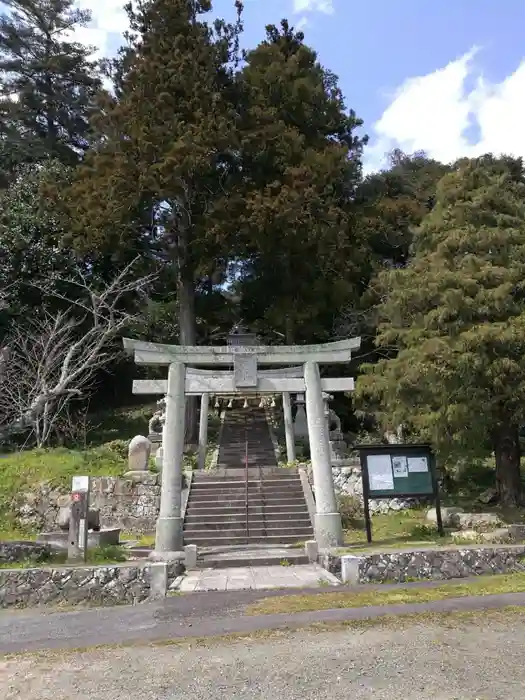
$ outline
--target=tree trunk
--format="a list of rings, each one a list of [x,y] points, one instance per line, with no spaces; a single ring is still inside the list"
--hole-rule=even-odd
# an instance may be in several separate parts
[[[522,494],[520,464],[521,452],[518,427],[510,424],[503,424],[494,432],[494,447],[496,466],[496,483],[501,505],[513,507],[521,505]]]
[[[182,277],[180,282],[178,291],[179,309],[179,344],[192,346],[196,345],[195,291],[194,287],[193,274],[190,279]],[[194,396],[186,396],[185,425],[185,443],[195,445],[198,441],[198,426],[197,421],[198,397]]]
[[[179,332],[179,345],[196,346],[195,286],[193,269],[186,253],[187,244],[184,234],[179,237],[178,256],[178,281],[177,288]],[[187,396],[186,400],[185,423],[185,444],[197,445],[198,441],[198,430],[197,417],[198,397]]]

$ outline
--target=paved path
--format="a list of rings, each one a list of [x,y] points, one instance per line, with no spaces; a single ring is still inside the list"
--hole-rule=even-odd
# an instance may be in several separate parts
[[[246,639],[235,641],[218,641],[208,645],[150,646],[44,655],[40,657],[15,657],[0,662],[0,697],[4,700],[123,700],[230,700],[235,699],[278,700],[325,700],[329,698],[348,698],[358,700],[522,700],[525,683],[523,652],[525,645],[524,615],[491,613],[470,621],[416,624],[406,622],[400,631],[393,624],[370,628],[358,633],[351,629],[323,632],[304,631],[279,635],[270,639]]]
[[[251,633],[259,630],[296,628],[318,622],[333,622],[355,620],[408,613],[495,609],[511,605],[525,606],[525,593],[452,599],[420,604],[380,606],[306,612],[291,615],[279,614],[260,616],[246,616],[242,614],[247,605],[270,595],[281,595],[287,591],[237,591],[228,593],[197,593],[172,597],[155,603],[147,603],[135,606],[122,606],[65,612],[39,612],[35,610],[0,613],[0,653],[72,648],[188,638]],[[321,589],[300,592],[321,593]],[[297,589],[288,589],[288,593],[296,593]]]
[[[220,569],[206,569],[190,571],[177,582],[177,590],[184,592],[211,591],[264,590],[288,588],[300,588],[322,586],[341,586],[340,580],[317,564],[306,565],[286,566],[287,565],[239,567]]]

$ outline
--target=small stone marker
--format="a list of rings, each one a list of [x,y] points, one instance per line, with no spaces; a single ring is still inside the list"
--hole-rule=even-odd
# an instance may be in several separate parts
[[[168,568],[167,564],[163,562],[149,564],[150,592],[150,599],[159,599],[167,596],[166,595],[168,586]]]
[[[75,476],[72,480],[72,486],[69,525],[68,556],[68,560],[71,561],[82,559],[86,562],[87,556],[88,524],[90,480],[88,476]]]
[[[185,558],[184,563],[187,570],[193,570],[197,568],[197,545],[186,545],[184,548]]]
[[[305,553],[308,558],[309,562],[313,563],[317,563],[318,559],[318,555],[319,551],[317,542],[314,540],[310,540],[305,542]]]
[[[128,471],[147,471],[149,466],[149,456],[150,458],[152,444],[148,438],[141,435],[136,435],[130,442],[128,450]]]

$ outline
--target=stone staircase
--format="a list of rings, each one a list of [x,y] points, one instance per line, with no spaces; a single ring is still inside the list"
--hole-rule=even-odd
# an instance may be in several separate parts
[[[277,467],[277,460],[270,434],[264,409],[256,407],[249,407],[245,409],[232,409],[227,411],[222,428],[217,463],[217,468],[246,468],[246,454],[248,455],[248,467]]]
[[[301,542],[312,538],[313,532],[299,475],[296,470],[278,468],[264,411],[256,408],[227,412],[222,430],[217,469],[210,473],[194,472],[184,523],[184,544],[196,544],[199,548],[208,547],[259,545],[276,546]],[[245,466],[246,442],[248,440],[248,470]]]

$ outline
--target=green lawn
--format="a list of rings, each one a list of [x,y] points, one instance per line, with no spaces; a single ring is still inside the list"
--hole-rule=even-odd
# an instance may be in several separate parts
[[[433,544],[442,545],[451,543],[451,537],[440,537],[436,527],[428,524],[425,519],[427,508],[419,508],[407,511],[403,511],[381,515],[372,516],[372,535],[373,541],[371,545],[367,545],[364,519],[354,523],[354,527],[345,531],[345,547],[340,550],[348,551],[418,546],[422,545],[429,546]]]
[[[378,605],[420,603],[459,597],[480,596],[508,593],[525,592],[525,573],[515,573],[517,574],[480,576],[478,580],[462,583],[448,583],[434,587],[421,588],[415,587],[397,588],[382,590],[377,589],[360,592],[331,592],[308,595],[291,595],[265,598],[247,607],[243,613],[251,615],[288,614],[309,611],[374,606]]]

